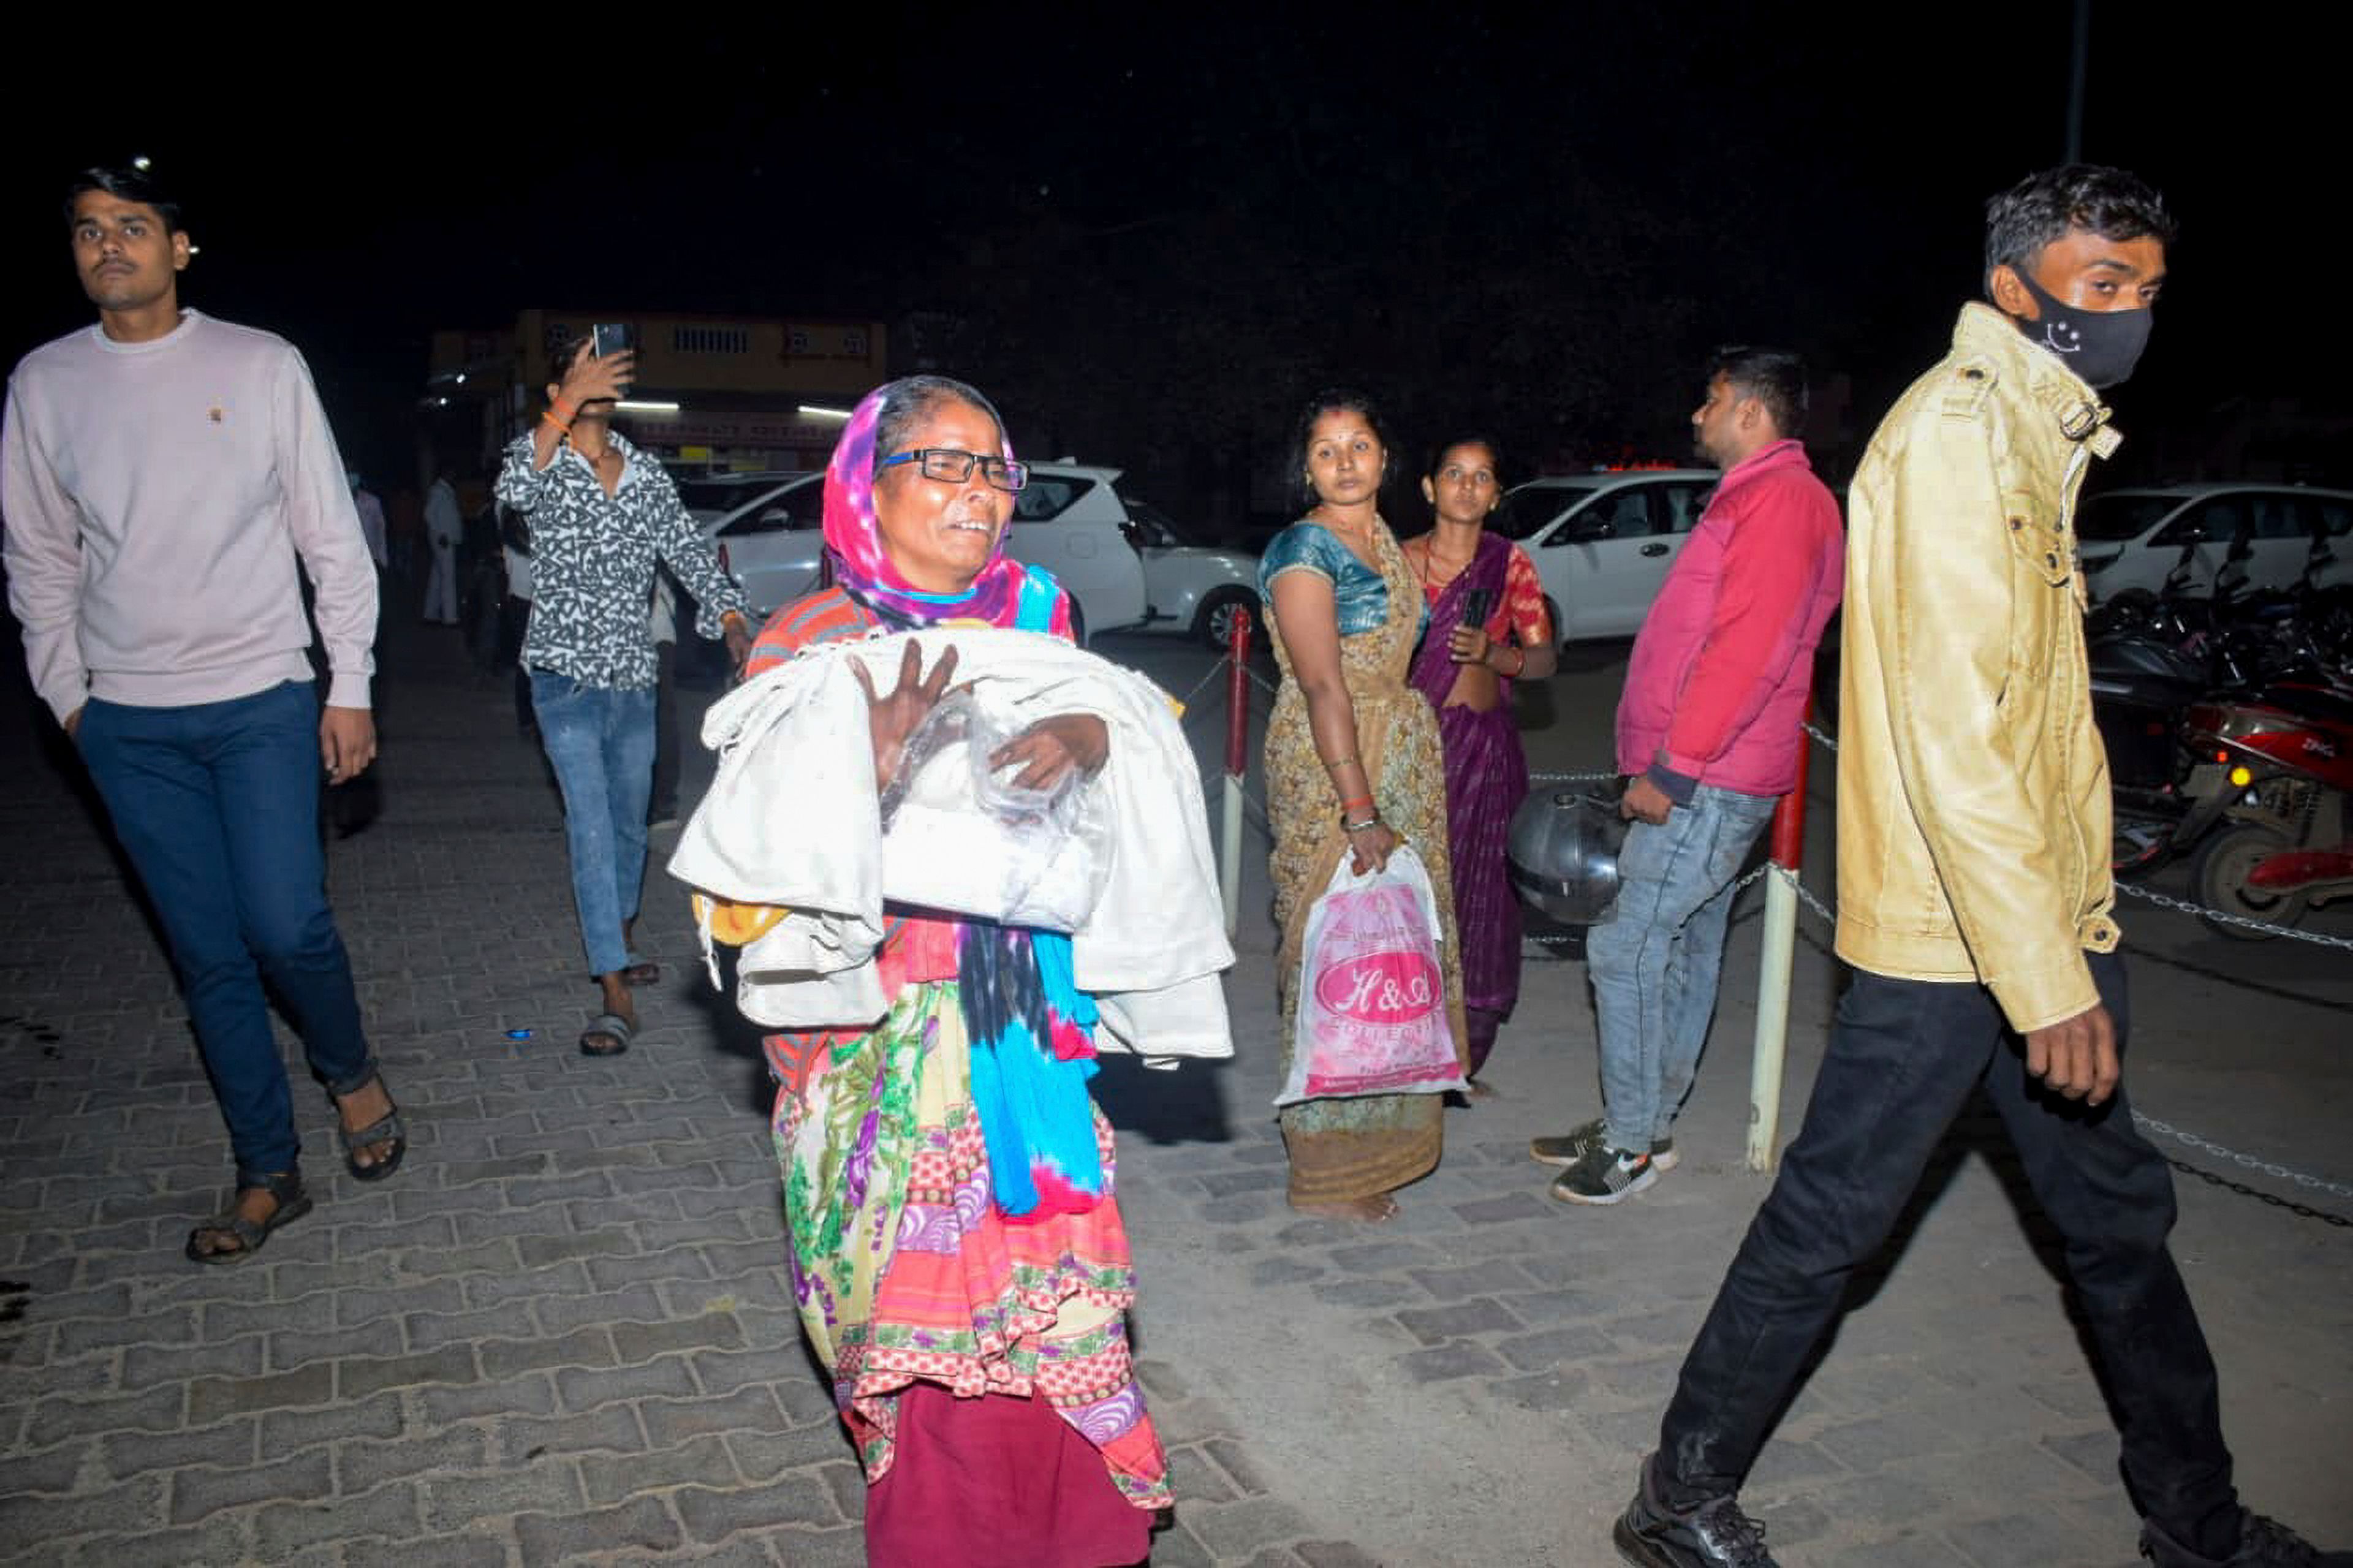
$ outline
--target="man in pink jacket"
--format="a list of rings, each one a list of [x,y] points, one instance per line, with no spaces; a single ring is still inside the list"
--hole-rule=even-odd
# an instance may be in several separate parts
[[[1841,593],[1844,543],[1836,500],[1812,471],[1798,436],[1807,409],[1804,363],[1795,354],[1766,348],[1720,350],[1708,374],[1706,399],[1692,416],[1698,449],[1725,474],[1667,578],[1635,645],[1617,719],[1618,769],[1631,776],[1620,811],[1635,820],[1619,857],[1620,890],[1612,918],[1589,934],[1587,962],[1596,997],[1605,1114],[1564,1136],[1535,1139],[1530,1152],[1540,1163],[1565,1167],[1549,1190],[1559,1201],[1605,1206],[1643,1189],[1676,1163],[1671,1124],[1690,1088],[1714,1007],[1735,879],[1780,795],[1793,787],[1816,647]]]

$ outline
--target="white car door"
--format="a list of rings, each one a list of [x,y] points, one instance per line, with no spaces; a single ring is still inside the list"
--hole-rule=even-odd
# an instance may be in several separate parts
[[[714,535],[728,567],[760,617],[811,591],[816,585],[822,552],[823,476],[812,473],[746,505]]]
[[[1625,483],[1600,493],[1555,528],[1538,546],[1541,573],[1561,610],[1563,641],[1634,636],[1681,542],[1669,527],[1666,509],[1654,505],[1653,486]]]

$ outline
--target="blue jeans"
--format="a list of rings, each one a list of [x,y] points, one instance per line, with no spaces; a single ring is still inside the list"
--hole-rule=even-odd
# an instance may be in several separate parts
[[[1662,1427],[1659,1483],[1678,1507],[1736,1490],[1834,1321],[1856,1267],[1874,1258],[1969,1093],[1981,1088],[2003,1122],[2037,1200],[2063,1238],[2065,1267],[2121,1430],[2123,1468],[2140,1510],[2179,1540],[2227,1556],[2238,1527],[2231,1458],[2219,1426],[2216,1370],[2166,1240],[2176,1214],[2172,1183],[2163,1158],[2136,1131],[2124,1091],[2093,1110],[2043,1091],[2025,1073],[2021,1048],[1988,993],[1977,984],[1905,981],[1859,972],[1841,1001],[1801,1129],[1736,1255],[1687,1359]],[[2123,1048],[2129,1026],[2124,965],[2116,955],[2089,954],[2089,964]]]
[[[1614,1148],[1641,1153],[1670,1135],[1672,1121],[1691,1088],[1714,1009],[1736,880],[1759,832],[1770,818],[1777,800],[1701,785],[1688,806],[1675,806],[1663,826],[1634,823],[1619,855],[1620,888],[1611,920],[1592,929],[1587,942],[1588,968],[1596,1000],[1607,1141]]]
[[[274,989],[300,1037],[312,1072],[338,1095],[361,1088],[375,1069],[360,1018],[350,964],[326,899],[318,820],[321,769],[319,700],[311,683],[290,681],[253,696],[214,703],[158,708],[89,700],[75,739],[114,826],[160,917],[199,1046],[227,1128],[240,1179],[294,1169],[298,1153],[288,1077],[272,1033],[262,981]]]
[[[536,669],[531,671],[532,695],[543,744],[554,770],[564,800],[575,907],[591,974],[601,975],[626,969],[631,962],[622,927],[638,913],[647,851],[647,815],[656,743],[654,690],[588,687],[565,675]]]

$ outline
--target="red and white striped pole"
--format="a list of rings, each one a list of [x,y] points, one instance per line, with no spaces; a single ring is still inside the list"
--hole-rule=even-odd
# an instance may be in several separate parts
[[[1252,626],[1250,612],[1239,606],[1234,610],[1229,656],[1229,721],[1221,808],[1219,872],[1225,929],[1229,939],[1238,931],[1241,881],[1240,862],[1243,818],[1243,782],[1247,768],[1250,700],[1248,669]]]
[[[1797,886],[1802,863],[1811,737],[1801,731],[1795,784],[1778,804],[1771,826],[1770,858],[1761,952],[1746,1164],[1752,1172],[1766,1173],[1774,1168],[1783,1084],[1798,907]],[[1813,710],[1810,698],[1804,717],[1810,724]]]

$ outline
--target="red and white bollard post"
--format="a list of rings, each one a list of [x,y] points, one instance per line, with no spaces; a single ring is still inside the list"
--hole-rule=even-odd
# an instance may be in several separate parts
[[[1248,609],[1235,609],[1229,647],[1229,722],[1221,806],[1219,874],[1225,929],[1229,939],[1238,931],[1241,879],[1240,863],[1243,818],[1243,783],[1247,766],[1250,700],[1248,668],[1252,623]]]
[[[1802,735],[1794,788],[1778,804],[1771,826],[1770,861],[1761,952],[1746,1164],[1752,1172],[1766,1173],[1773,1170],[1782,1094],[1798,906],[1797,886],[1802,865],[1810,737]],[[1805,716],[1810,723],[1813,710],[1810,700]]]

